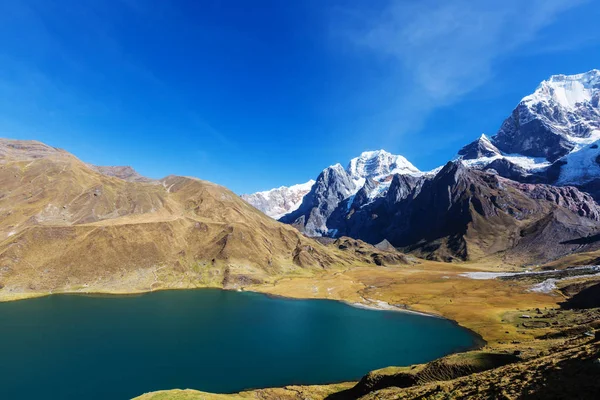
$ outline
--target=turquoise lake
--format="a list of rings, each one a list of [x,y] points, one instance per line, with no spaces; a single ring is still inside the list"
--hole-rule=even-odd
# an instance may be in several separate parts
[[[425,362],[473,346],[478,340],[471,332],[448,320],[398,312],[365,310],[334,301],[274,298],[256,293],[202,289],[157,292],[136,296],[98,296],[60,295],[0,304],[0,390],[4,399],[127,399],[151,391],[176,388],[189,388],[212,392],[229,393],[251,388],[273,387],[294,384],[318,384],[355,380],[371,370],[392,365],[399,366]]]

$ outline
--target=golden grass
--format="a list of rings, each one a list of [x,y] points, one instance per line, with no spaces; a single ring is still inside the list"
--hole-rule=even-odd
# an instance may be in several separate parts
[[[461,325],[478,333],[488,342],[495,343],[502,341],[523,340],[532,339],[532,333],[519,331],[515,326],[502,320],[505,312],[519,309],[552,307],[563,298],[556,295],[526,292],[526,284],[513,281],[491,280],[475,280],[459,276],[466,271],[472,271],[476,266],[425,261],[420,264],[411,266],[390,268],[355,268],[342,271],[325,272],[312,277],[300,278],[282,278],[273,284],[251,287],[255,291],[284,296],[303,298],[326,298],[351,302],[363,302],[370,300],[383,301],[393,305],[406,306],[411,310],[438,315],[457,321]]]
[[[338,384],[311,386],[287,386],[283,388],[275,388],[261,389],[233,394],[213,394],[189,389],[183,390],[178,389],[146,393],[132,400],[230,400],[269,399],[286,400],[309,399],[323,399],[331,394],[350,389],[355,383],[339,383]]]

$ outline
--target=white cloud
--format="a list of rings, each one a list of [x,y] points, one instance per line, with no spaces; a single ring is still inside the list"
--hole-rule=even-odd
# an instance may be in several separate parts
[[[465,95],[481,86],[494,76],[494,64],[535,41],[542,31],[556,20],[563,12],[583,2],[575,0],[519,0],[487,1],[455,0],[451,1],[393,1],[377,15],[368,17],[363,13],[345,13],[343,30],[350,33],[348,37],[359,49],[368,50],[391,64],[392,73],[384,84],[388,86],[401,85],[402,91],[396,91],[397,99],[391,99],[396,129],[401,130],[416,129],[426,116],[436,108],[457,102]],[[388,97],[395,92],[388,89]]]

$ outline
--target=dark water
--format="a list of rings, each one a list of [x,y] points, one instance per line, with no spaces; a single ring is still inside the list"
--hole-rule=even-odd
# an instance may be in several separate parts
[[[269,387],[291,384],[316,384],[357,379],[367,372],[381,367],[425,362],[472,345],[475,339],[469,332],[446,320],[402,313],[364,310],[333,301],[271,298],[260,294],[205,289],[201,290],[159,292],[133,297],[90,297],[71,295],[60,295],[9,303],[0,303],[0,399],[127,399],[149,391],[176,388],[190,388],[213,392],[233,392],[248,388]]]

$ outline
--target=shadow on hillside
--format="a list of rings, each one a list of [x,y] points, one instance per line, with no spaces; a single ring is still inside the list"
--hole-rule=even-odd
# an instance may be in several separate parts
[[[560,244],[570,244],[581,245],[594,243],[598,241],[600,241],[600,234],[595,234],[597,235],[593,235],[565,241],[560,242]]]
[[[518,357],[512,354],[479,352],[456,355],[436,360],[429,363],[417,372],[402,372],[390,374],[373,372],[365,376],[352,388],[328,396],[325,400],[353,400],[375,391],[391,387],[406,388],[430,382],[449,380],[498,367],[519,361]],[[461,360],[457,361],[452,358]]]
[[[572,358],[560,361],[555,364],[551,367],[547,367],[540,378],[533,380],[527,385],[523,387],[520,398],[530,400],[537,399],[541,400],[576,399],[596,399],[600,398],[600,363],[597,362],[600,355],[597,351],[595,354],[587,355],[581,358]]]
[[[560,304],[560,307],[564,309],[586,309],[600,307],[600,283],[598,283],[582,290],[571,298],[564,302]]]

